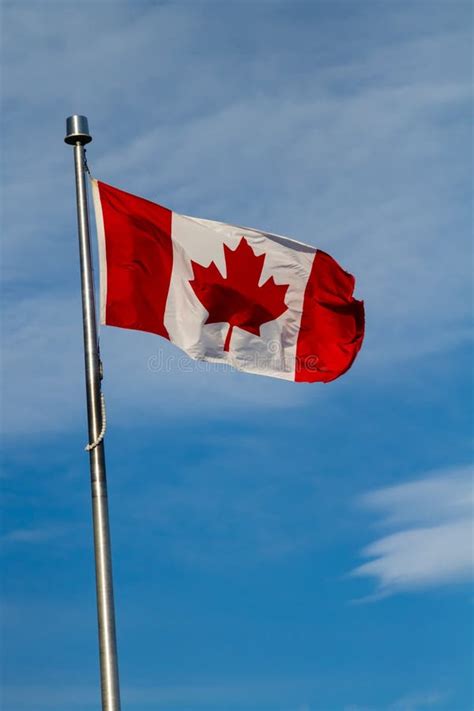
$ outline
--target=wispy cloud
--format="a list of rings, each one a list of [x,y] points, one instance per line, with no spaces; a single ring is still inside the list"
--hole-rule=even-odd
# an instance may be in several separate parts
[[[79,411],[71,391],[82,378],[77,254],[71,154],[62,144],[63,117],[75,109],[88,113],[95,140],[89,151],[90,164],[100,178],[167,204],[181,212],[257,226],[293,236],[328,250],[358,277],[358,292],[367,306],[367,338],[356,372],[382,367],[395,374],[397,361],[454,348],[468,339],[470,264],[458,256],[468,247],[470,161],[462,140],[468,140],[469,72],[458,69],[468,63],[470,34],[458,26],[431,34],[412,32],[413,17],[392,10],[394,26],[405,30],[393,45],[382,44],[376,34],[335,53],[324,46],[315,71],[312,35],[302,13],[298,24],[301,52],[287,44],[286,18],[273,9],[270,38],[280,49],[271,62],[265,49],[270,24],[261,21],[250,52],[233,44],[219,45],[219,65],[215,63],[214,44],[202,46],[202,22],[216,43],[223,43],[222,22],[207,3],[184,11],[172,5],[117,6],[112,19],[104,2],[95,9],[96,22],[91,26],[83,12],[71,7],[63,14],[56,3],[38,12],[31,5],[7,11],[10,31],[3,36],[6,182],[4,189],[4,276],[8,285],[7,298],[16,316],[5,324],[9,376],[6,383],[18,395],[10,397],[9,429],[58,431],[77,421]],[[126,402],[144,410],[135,357],[145,339],[133,333],[117,335],[109,330],[102,337],[106,371],[130,369],[120,384]],[[238,388],[274,403],[303,398],[278,384],[262,385],[247,377]],[[30,116],[40,110],[50,117],[41,130],[43,160],[31,161],[37,150],[37,135],[30,130]],[[174,401],[196,386],[175,378]],[[208,378],[200,402],[216,402]],[[192,83],[183,83],[190,60],[194,69]],[[159,45],[166,62],[150,61]],[[239,15],[238,4],[230,4],[228,20]],[[263,21],[267,11],[262,3],[253,10]],[[95,51],[83,53],[84,35]],[[123,86],[127,86],[127,111],[123,103]],[[53,415],[62,399],[61,419]],[[18,54],[19,45],[28,46],[30,51]],[[18,110],[27,95],[27,111]],[[248,74],[256,78],[249,88]],[[74,22],[75,34],[66,30]]]
[[[433,708],[443,703],[447,700],[447,694],[436,691],[430,691],[428,692],[412,693],[399,698],[388,707],[388,711],[420,711]]]
[[[427,709],[431,709],[437,707],[445,702],[447,698],[447,694],[436,691],[426,691],[428,692],[410,693],[405,695],[397,699],[393,702],[376,707],[372,705],[358,704],[350,704],[344,707],[344,711],[423,711]]]
[[[56,528],[16,528],[0,536],[0,543],[23,543],[27,544],[44,543],[56,537],[59,533]]]
[[[164,683],[159,686],[144,686],[134,687],[124,685],[121,695],[124,703],[130,707],[144,709],[163,709],[178,708],[195,709],[199,708],[212,709],[231,708],[237,711],[255,711],[262,708],[274,708],[280,711],[311,711],[310,707],[294,701],[306,691],[319,685],[315,679],[294,679],[288,680],[284,678],[258,679],[251,678],[207,683],[185,682],[180,685],[172,685]],[[12,686],[4,688],[4,694],[11,711],[21,711],[31,709],[41,698],[41,709],[69,708],[88,709],[95,708],[97,700],[97,688],[83,684],[79,687],[73,686],[45,685]]]
[[[33,545],[47,543],[64,535],[67,529],[63,527],[53,526],[45,526],[43,527],[30,527],[16,528],[6,532],[0,536],[0,543],[4,545],[7,544],[16,544]]]
[[[286,678],[224,680],[219,683],[183,683],[179,685],[172,685],[164,683],[159,686],[124,686],[122,693],[123,702],[138,708],[177,708],[182,704],[188,709],[204,708],[209,709],[231,708],[237,711],[256,711],[263,708],[271,708],[280,711],[321,711],[321,705],[302,703],[295,700],[320,688],[320,680],[314,678],[284,679]],[[50,686],[6,687],[4,691],[13,711],[22,711],[30,708],[39,697],[42,701],[42,708],[47,709],[63,708],[66,703],[70,707],[86,709],[93,708],[97,698],[97,688],[84,684],[80,687],[70,686]],[[447,702],[447,694],[436,691],[428,691],[404,695],[393,702],[384,703],[378,706],[354,703],[346,704],[342,711],[423,711],[435,708]]]
[[[357,295],[367,303],[367,338],[359,359],[346,378],[327,387],[301,386],[228,372],[201,372],[199,363],[184,367],[177,350],[155,336],[117,329],[101,330],[108,422],[111,512],[124,701],[129,709],[227,709],[305,711],[327,708],[402,711],[451,707],[443,686],[467,700],[468,682],[459,660],[468,656],[468,640],[459,632],[455,601],[418,636],[410,628],[418,610],[395,598],[389,603],[395,616],[400,604],[406,617],[395,639],[371,616],[337,614],[338,592],[331,584],[338,572],[357,566],[342,559],[354,492],[368,489],[366,463],[387,452],[384,473],[395,466],[393,440],[406,444],[406,459],[435,466],[440,446],[423,453],[423,441],[446,425],[445,447],[464,438],[460,365],[469,333],[471,221],[470,115],[472,22],[468,2],[279,2],[188,2],[103,2],[3,2],[1,22],[3,175],[2,197],[3,355],[3,432],[7,445],[7,503],[2,547],[6,564],[1,704],[10,711],[96,709],[98,700],[94,592],[86,455],[80,451],[86,440],[77,241],[72,154],[63,142],[65,116],[77,112],[88,115],[94,140],[88,150],[89,165],[97,177],[185,213],[256,226],[309,242],[333,254],[357,279]],[[466,471],[430,473],[413,483],[369,493],[361,503],[371,527],[350,588],[374,587],[377,595],[450,583],[470,576]],[[411,400],[422,437],[413,442],[398,404]],[[446,417],[434,423],[429,405],[437,397]],[[357,630],[363,630],[355,656],[344,641],[357,639]],[[167,369],[156,367],[162,353],[173,358]],[[434,394],[426,378],[435,371],[439,386]],[[409,647],[420,663],[406,658]]]
[[[405,590],[411,590],[466,581],[474,575],[473,525],[473,496],[472,467],[462,467],[433,473],[418,480],[369,492],[361,498],[360,503],[365,509],[379,516],[378,525],[395,531],[377,539],[362,550],[362,556],[371,559],[351,571],[353,576],[375,578],[377,586],[375,597],[383,596]]]

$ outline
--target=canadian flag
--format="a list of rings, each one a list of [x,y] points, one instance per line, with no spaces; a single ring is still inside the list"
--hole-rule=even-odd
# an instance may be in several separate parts
[[[350,368],[361,346],[364,332],[364,303],[353,298],[355,280],[327,254],[308,245],[280,236],[220,222],[186,216],[93,179],[92,185],[99,243],[100,267],[101,322],[108,325],[151,332],[168,339],[194,359],[230,364],[239,370],[296,381],[332,381]]]

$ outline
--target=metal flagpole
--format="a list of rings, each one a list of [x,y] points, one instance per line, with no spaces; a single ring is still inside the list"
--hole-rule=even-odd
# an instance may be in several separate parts
[[[106,474],[102,427],[105,416],[101,391],[101,367],[98,344],[89,229],[87,195],[85,173],[85,156],[84,145],[91,141],[87,118],[79,115],[67,117],[65,142],[74,147],[77,213],[80,256],[84,346],[89,442],[89,447],[94,539],[99,643],[102,705],[102,711],[120,711],[120,699],[113,591]]]

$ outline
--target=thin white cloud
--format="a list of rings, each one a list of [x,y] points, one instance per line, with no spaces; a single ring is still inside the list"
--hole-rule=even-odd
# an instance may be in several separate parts
[[[374,373],[375,367],[397,377],[397,364],[408,357],[419,358],[463,345],[469,337],[470,261],[459,257],[469,250],[468,216],[463,197],[470,184],[469,152],[462,147],[471,83],[468,69],[470,33],[460,26],[431,34],[404,11],[391,12],[397,27],[404,29],[389,46],[374,34],[369,42],[356,40],[349,58],[331,48],[327,59],[318,62],[310,52],[301,65],[300,47],[289,46],[285,19],[275,15],[271,24],[260,22],[258,40],[248,54],[233,46],[202,45],[203,11],[206,15],[206,31],[218,42],[224,42],[217,14],[186,5],[186,13],[169,5],[138,8],[118,5],[112,17],[104,4],[97,6],[92,27],[83,12],[72,8],[63,13],[55,3],[50,8],[12,7],[4,11],[9,30],[3,32],[6,184],[3,189],[3,273],[9,288],[4,326],[5,360],[5,399],[10,405],[2,427],[9,432],[58,432],[75,425],[83,415],[82,355],[72,156],[62,141],[65,115],[77,110],[89,115],[94,142],[89,149],[90,165],[99,177],[128,190],[161,201],[182,212],[257,226],[292,236],[326,249],[357,276],[357,295],[366,301],[367,329],[365,345],[350,375]],[[276,384],[244,376],[185,373],[172,369],[159,382],[160,400],[170,411],[177,402],[186,414],[197,405],[216,412],[216,392],[228,396],[228,409],[247,404],[292,405],[314,398],[330,397],[338,385],[327,388]],[[148,372],[147,359],[168,347],[156,338],[108,329],[101,337],[109,402],[121,402],[123,413],[143,411],[153,418],[157,408],[153,390],[160,374]],[[297,36],[311,48],[314,40],[311,28],[301,20]],[[30,119],[41,109],[41,153]],[[264,44],[278,37],[278,52],[270,58]],[[83,36],[92,48],[84,54]],[[265,15],[264,4],[253,11]]]
[[[287,711],[320,711],[320,706],[294,701],[305,693],[313,695],[320,682],[317,678],[299,678],[286,679],[281,677],[277,679],[247,679],[225,680],[220,683],[185,683],[174,685],[164,683],[159,686],[124,686],[122,690],[122,699],[127,704],[149,709],[163,708],[168,705],[183,704],[190,708],[220,704],[220,708],[227,708],[230,698],[242,710],[254,711],[262,707],[268,708],[268,703],[273,703],[273,707]],[[52,685],[30,685],[26,686],[4,686],[4,693],[12,711],[25,711],[32,708],[37,699],[41,697],[43,709],[62,709],[66,703],[69,708],[82,708],[91,706],[97,701],[97,688],[83,684],[79,687]],[[446,702],[447,695],[436,690],[405,695],[394,702],[377,706],[361,704],[348,704],[343,707],[343,711],[423,711],[434,708]]]
[[[344,707],[343,711],[422,711],[436,707],[445,702],[447,698],[447,694],[432,690],[432,691],[410,693],[403,696],[391,703],[375,707],[373,705],[357,704],[349,704]]]
[[[472,467],[460,467],[430,474],[419,480],[370,492],[360,499],[362,506],[380,517],[377,524],[397,530],[374,541],[362,550],[362,556],[371,559],[351,571],[353,576],[374,578],[377,585],[375,596],[381,596],[405,590],[412,590],[467,581],[474,575],[473,522],[473,494]]]
[[[216,708],[215,703],[226,709],[231,700],[233,705],[237,704],[240,710],[256,711],[262,705],[268,708],[268,703],[273,703],[276,708],[288,711],[311,711],[309,706],[300,704],[293,700],[301,696],[301,689],[313,689],[317,684],[314,679],[287,679],[283,678],[257,679],[253,678],[195,684],[191,682],[175,685],[163,683],[159,686],[123,686],[121,693],[124,704],[130,707],[155,709],[174,708],[183,705],[186,709],[197,708]],[[80,687],[72,686],[62,686],[55,684],[41,685],[3,686],[3,693],[11,711],[25,711],[34,707],[38,699],[41,699],[42,709],[85,708],[93,707],[97,700],[98,688],[82,684]]]
[[[428,692],[412,693],[399,698],[388,707],[388,711],[420,711],[438,706],[446,701],[447,694],[436,691],[430,691]]]
[[[0,542],[3,544],[40,544],[51,541],[53,539],[63,534],[63,530],[56,527],[43,527],[41,528],[21,528],[13,529],[4,534],[0,538]]]

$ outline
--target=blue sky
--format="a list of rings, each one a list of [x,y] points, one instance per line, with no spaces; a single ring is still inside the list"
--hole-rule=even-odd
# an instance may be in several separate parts
[[[191,363],[167,343],[147,334],[102,328],[101,339],[109,422],[106,440],[123,708],[139,711],[472,711],[473,559],[472,541],[471,142],[471,6],[458,0],[269,2],[23,2],[2,3],[2,117],[3,435],[1,565],[1,708],[7,711],[91,711],[99,707],[95,608],[85,416],[77,244],[71,149],[63,144],[65,116],[87,114],[94,139],[87,152],[94,176],[182,212],[281,233],[327,250],[357,278],[357,296],[366,300],[367,340],[351,372],[328,386],[289,383]]]

